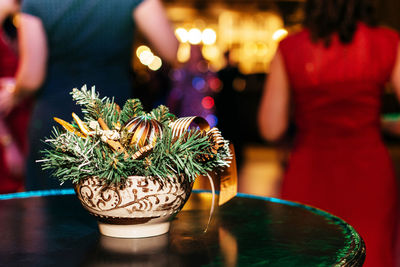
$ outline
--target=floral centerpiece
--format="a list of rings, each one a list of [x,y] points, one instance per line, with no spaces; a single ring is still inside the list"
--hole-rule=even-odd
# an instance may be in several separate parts
[[[222,136],[217,128],[210,128],[207,122],[200,117],[178,118],[169,112],[168,108],[162,105],[146,113],[138,99],[130,99],[121,108],[108,97],[100,98],[93,86],[90,91],[84,86],[81,90],[73,89],[71,93],[73,100],[82,107],[83,119],[72,112],[73,122],[69,123],[59,118],[54,118],[64,129],[55,128],[50,137],[44,140],[50,147],[43,151],[43,157],[40,161],[43,168],[52,170],[52,174],[62,182],[71,181],[84,208],[97,217],[101,234],[122,237],[143,237],[161,234],[168,231],[170,218],[180,210],[189,197],[194,180],[200,175],[206,175],[210,172],[218,172],[229,166],[232,157],[228,142]]]

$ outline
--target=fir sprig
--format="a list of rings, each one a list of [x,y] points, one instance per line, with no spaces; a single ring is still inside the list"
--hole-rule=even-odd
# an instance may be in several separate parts
[[[164,106],[165,105],[161,105],[151,111],[150,113],[153,117],[155,119],[164,124],[165,123],[168,121],[174,121],[176,118],[176,116],[170,113],[168,107]]]
[[[82,106],[82,112],[85,116],[85,121],[96,121],[101,117],[109,127],[113,127],[119,120],[120,115],[117,109],[116,104],[113,99],[110,100],[109,98],[105,97],[100,100],[99,95],[95,90],[94,86],[88,91],[86,85],[84,85],[81,90],[74,88],[71,93],[73,99],[78,105]]]
[[[125,124],[130,119],[134,117],[139,116],[144,114],[143,107],[139,99],[129,99],[124,105],[122,110],[121,111],[120,118],[121,124]]]

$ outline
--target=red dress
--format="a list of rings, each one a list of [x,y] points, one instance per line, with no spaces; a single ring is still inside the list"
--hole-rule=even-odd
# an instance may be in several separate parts
[[[371,28],[360,22],[351,45],[342,45],[335,35],[328,49],[321,43],[316,44],[311,42],[307,29],[288,37],[279,44],[290,83],[294,106],[295,123],[297,127],[296,138],[282,186],[282,198],[307,204],[323,209],[344,219],[358,231],[366,243],[367,254],[364,266],[393,266],[397,187],[390,156],[382,141],[380,129],[380,102],[384,85],[389,80],[395,61],[399,39],[398,34],[391,30],[379,27]]]

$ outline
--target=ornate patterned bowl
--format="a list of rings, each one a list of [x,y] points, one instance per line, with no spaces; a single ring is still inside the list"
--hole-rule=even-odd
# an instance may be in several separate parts
[[[104,185],[95,177],[90,177],[75,186],[76,193],[84,208],[91,214],[97,217],[100,233],[107,236],[125,238],[140,238],[160,235],[169,231],[170,221],[182,208],[191,194],[192,188],[192,183],[188,182],[183,176],[177,177],[173,177],[166,179],[162,182],[155,178],[139,176],[131,176],[127,178],[127,183],[123,186]]]

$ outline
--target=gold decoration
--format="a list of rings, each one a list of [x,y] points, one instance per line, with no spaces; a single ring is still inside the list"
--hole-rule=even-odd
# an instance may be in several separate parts
[[[53,117],[54,120],[65,128],[66,130],[71,132],[75,134],[80,137],[85,138],[87,137],[89,131],[87,126],[83,123],[75,113],[72,113],[73,118],[77,124],[79,128],[80,129],[75,128],[74,126],[67,122],[63,120],[56,117]]]
[[[122,129],[122,139],[124,139],[128,136],[130,146],[136,145],[140,148],[149,145],[149,144],[154,145],[158,138],[162,137],[162,124],[158,121],[150,117],[145,115],[139,116],[134,118],[127,122],[125,126]]]
[[[225,145],[225,141],[220,131],[215,127],[213,127],[213,128],[208,131],[207,130],[207,135],[208,135],[212,144],[213,153],[216,154],[219,148],[223,147]]]
[[[180,118],[170,123],[169,127],[170,126],[172,130],[172,137],[178,137],[186,134],[189,129],[193,128],[197,128],[200,130],[203,137],[206,135],[208,136],[211,144],[211,148],[206,151],[203,151],[203,153],[198,155],[198,160],[203,162],[209,160],[213,158],[215,154],[217,154],[219,148],[221,148],[225,143],[225,142],[219,130],[214,126],[211,130],[208,122],[204,118],[196,116],[186,117]]]
[[[172,136],[175,137],[179,137],[191,128],[193,127],[197,127],[201,130],[209,131],[210,127],[208,123],[204,118],[196,116],[191,116],[193,117],[186,117],[180,118],[170,123],[169,127],[170,126],[172,130]]]
[[[231,143],[229,146],[232,156],[230,165],[220,174],[220,187],[219,202],[219,206],[223,205],[225,203],[237,195],[237,190],[238,178],[237,173],[236,158],[233,144]]]
[[[110,147],[116,151],[120,153],[124,153],[125,154],[125,158],[129,157],[129,155],[125,150],[122,145],[119,141],[106,138],[106,140],[105,140]],[[102,118],[99,118],[98,121],[99,124],[102,129],[103,130],[107,131],[111,130],[109,128]]]
[[[149,145],[142,147],[137,151],[133,154],[132,158],[135,159],[139,159],[146,156],[152,151],[154,147],[153,144],[149,144]]]

